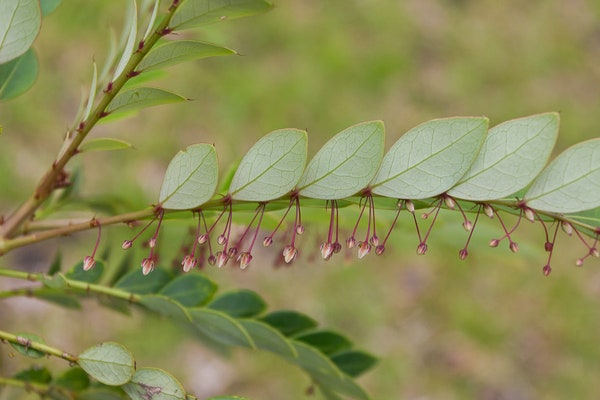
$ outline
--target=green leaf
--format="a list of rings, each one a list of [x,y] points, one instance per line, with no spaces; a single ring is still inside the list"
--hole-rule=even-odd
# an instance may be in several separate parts
[[[79,152],[94,151],[110,151],[131,148],[132,144],[122,140],[113,138],[97,138],[88,140],[82,144],[79,148]]]
[[[96,260],[96,263],[93,269],[86,271],[83,270],[83,260],[77,264],[68,272],[64,275],[67,279],[85,282],[90,283],[98,283],[102,277],[105,267],[103,262],[99,260]]]
[[[186,400],[186,395],[185,390],[179,381],[170,374],[160,369],[154,368],[140,368],[135,374],[129,383],[124,385],[123,389],[129,396],[133,400]]]
[[[89,375],[81,368],[76,368],[71,368],[66,371],[61,375],[57,377],[54,381],[54,385],[69,389],[75,391],[80,391],[86,389],[90,384]]]
[[[24,333],[17,333],[16,335],[20,343],[25,343],[23,344],[19,344],[11,342],[10,341],[10,345],[21,354],[31,358],[40,358],[46,356],[43,352],[30,348],[28,342],[36,342],[42,344],[46,343],[38,336],[34,334]]]
[[[343,372],[352,377],[357,377],[359,376],[374,366],[377,362],[377,358],[365,352],[352,350],[353,351],[346,351],[336,354],[331,357],[332,360]]]
[[[250,16],[268,11],[274,6],[264,0],[187,0],[177,9],[171,20],[170,27],[174,30],[180,30],[193,28],[216,22]]]
[[[137,5],[135,0],[131,0],[128,7],[125,21],[124,36],[126,32],[127,37],[126,42],[123,48],[123,52],[113,74],[113,80],[115,80],[124,70],[135,50],[136,42],[136,38],[138,27],[138,20]]]
[[[234,51],[224,47],[199,41],[185,40],[180,40],[172,42],[166,43],[152,49],[143,59],[137,67],[137,71],[146,72],[160,69],[187,61],[196,60],[211,57],[238,54]]]
[[[202,305],[208,301],[213,296],[217,289],[217,285],[212,281],[203,275],[198,273],[189,273],[178,276],[161,289],[160,294],[168,297],[178,302],[185,307],[193,307]]]
[[[215,397],[212,397],[206,400],[251,400],[249,399],[244,397],[236,396],[219,396]]]
[[[159,314],[173,318],[177,320],[189,322],[191,318],[187,310],[178,302],[166,296],[149,294],[150,295],[143,295],[140,299],[139,303],[150,310]]]
[[[47,368],[38,366],[33,366],[25,370],[19,371],[15,376],[14,374],[14,379],[21,380],[21,381],[37,383],[45,384],[49,383],[52,379],[51,373]]]
[[[285,336],[291,336],[296,334],[316,327],[317,323],[314,319],[304,314],[295,311],[279,310],[278,311],[272,312],[262,317],[261,320],[277,329]]]
[[[596,138],[576,144],[563,152],[546,167],[535,180],[524,197],[528,206],[537,210],[559,213],[574,213],[587,210],[591,210],[600,207],[600,139]]]
[[[359,124],[348,128],[339,133],[326,143],[309,163],[297,186],[301,195],[312,198],[332,200],[345,198],[355,194],[367,186],[377,172],[383,155],[385,135],[383,121],[372,121]]]
[[[138,268],[131,271],[122,277],[115,285],[116,288],[132,293],[139,294],[145,294],[156,293],[172,279],[172,275],[164,269],[158,268],[153,271],[153,273],[146,276],[143,274],[141,269]]]
[[[54,289],[58,289],[66,287],[67,283],[65,278],[62,274],[58,273],[49,277],[43,274],[38,275],[39,279],[45,287],[51,288]]]
[[[508,121],[494,127],[489,132],[477,157],[467,172],[460,180],[455,187],[448,191],[449,195],[463,199],[475,201],[483,201],[503,198],[513,194],[527,186],[540,172],[547,162],[555,143],[558,132],[559,118],[558,113],[545,113]]]
[[[62,254],[60,250],[56,253],[55,257],[50,266],[47,273],[48,276],[53,276],[59,272],[60,272],[62,264]]]
[[[201,308],[188,309],[194,326],[203,334],[216,341],[223,344],[254,348],[254,344],[248,333],[239,322],[224,313],[213,310]]]
[[[370,185],[373,189],[373,193],[389,197],[404,199],[421,199],[436,196],[450,189],[462,177],[474,160],[484,140],[488,124],[487,118],[473,117],[456,117],[428,121],[410,130],[395,143],[383,159],[380,169]]]
[[[188,146],[185,151],[181,151],[171,160],[164,177],[159,196],[159,204],[166,209],[192,209],[200,206],[210,199],[215,191],[218,179],[218,165],[216,152],[213,145],[202,143]]]
[[[39,64],[34,49],[30,49],[22,55],[4,64],[0,64],[0,100],[8,100],[16,97],[27,91],[34,83],[38,74]]]
[[[50,14],[52,12],[61,4],[62,0],[40,0],[40,4],[41,8],[42,16],[46,16]]]
[[[324,354],[329,355],[350,349],[352,343],[345,337],[336,332],[325,330],[320,330],[316,331],[313,331],[300,335],[295,336],[294,339],[310,345],[316,348]]]
[[[112,342],[105,342],[87,349],[78,356],[78,364],[82,369],[95,379],[104,384],[113,386],[126,384],[132,378],[135,371],[135,362],[132,355],[123,345]]]
[[[270,133],[259,140],[248,152],[241,161],[229,187],[229,191],[233,199],[251,201],[266,201],[278,198],[286,194],[292,190],[300,178],[306,165],[307,151],[307,137],[305,131],[294,129],[282,129]]]
[[[118,391],[111,387],[103,387],[99,388],[92,388],[79,392],[77,396],[77,400],[123,400],[128,399],[127,395],[119,388],[118,387]]]
[[[97,66],[95,62],[93,62],[93,71],[92,80],[90,84],[90,88],[87,101],[85,107],[81,116],[80,121],[84,121],[88,118],[91,113],[94,102],[95,101],[98,87],[98,75]]]
[[[115,97],[107,107],[106,112],[111,114],[124,113],[138,110],[144,108],[166,104],[181,102],[187,100],[183,97],[161,89],[148,87],[140,87],[123,91],[118,94]]]
[[[221,311],[231,316],[239,318],[244,318],[253,317],[263,312],[266,308],[266,303],[259,295],[252,291],[244,289],[238,289],[221,294],[210,302],[207,307],[214,310]]]
[[[245,319],[239,321],[243,328],[247,331],[255,345],[259,349],[265,350],[286,357],[295,358],[297,355],[294,346],[277,330],[265,323],[255,320],[249,319]]]
[[[63,307],[77,310],[81,309],[81,305],[79,301],[73,296],[65,293],[64,289],[40,289],[35,291],[34,297],[51,303],[59,305]]]
[[[41,26],[41,12],[38,0],[2,0],[0,3],[0,65],[18,57],[25,53],[30,47],[37,36]]]

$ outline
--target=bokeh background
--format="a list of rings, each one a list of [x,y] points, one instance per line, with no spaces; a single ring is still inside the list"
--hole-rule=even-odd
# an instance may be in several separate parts
[[[73,162],[82,172],[81,199],[112,201],[116,211],[137,210],[155,202],[166,166],[175,152],[196,141],[216,144],[222,171],[239,159],[256,140],[269,131],[284,127],[308,129],[311,156],[333,134],[357,122],[381,118],[386,124],[388,147],[410,128],[431,118],[461,115],[487,115],[493,126],[505,120],[546,111],[560,111],[562,122],[556,152],[600,133],[600,3],[595,1],[385,0],[279,1],[269,14],[215,25],[182,34],[237,49],[241,56],[208,59],[172,68],[153,85],[173,90],[194,101],[144,111],[132,118],[98,127],[91,137],[112,136],[132,142],[136,149],[110,153],[90,153]],[[600,397],[600,317],[600,263],[594,258],[578,269],[573,261],[586,253],[584,248],[564,235],[559,238],[550,278],[540,272],[546,260],[540,226],[525,227],[516,234],[522,251],[512,255],[505,246],[488,248],[488,240],[501,234],[494,221],[478,226],[468,260],[458,261],[458,252],[466,237],[455,215],[441,215],[426,256],[417,256],[414,229],[405,219],[394,233],[384,257],[371,256],[358,262],[342,255],[326,263],[315,257],[326,227],[323,223],[307,227],[312,233],[302,238],[302,258],[291,267],[276,268],[272,251],[259,256],[248,270],[207,268],[206,272],[224,288],[247,287],[260,293],[272,308],[293,308],[315,317],[323,325],[343,332],[361,348],[380,356],[380,364],[359,380],[375,399],[588,399]],[[162,367],[175,374],[199,398],[220,394],[238,394],[254,399],[302,399],[309,382],[301,372],[268,354],[239,350],[224,358],[204,348],[169,321],[137,314],[129,318],[86,302],[82,312],[67,310],[30,299],[5,299],[0,306],[0,324],[3,330],[40,332],[47,341],[75,353],[102,340],[117,340],[131,348],[140,365]],[[90,79],[92,59],[101,64],[106,56],[109,30],[121,27],[125,2],[65,2],[45,20],[35,47],[42,63],[36,87],[14,101],[0,105],[0,214],[7,213],[27,196],[55,155]],[[61,248],[66,268],[92,251],[96,232],[88,232],[19,250],[0,259],[0,266],[43,271]],[[6,377],[26,363],[0,346],[0,370]],[[103,247],[117,246],[132,233],[122,228],[109,228],[103,239]],[[174,249],[186,229],[180,222],[171,226]],[[0,288],[7,289],[21,284],[2,277]],[[2,392],[1,399],[28,397],[14,392]]]

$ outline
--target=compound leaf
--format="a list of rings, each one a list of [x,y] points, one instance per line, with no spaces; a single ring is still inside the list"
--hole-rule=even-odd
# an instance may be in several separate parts
[[[248,333],[252,339],[255,345],[259,349],[266,350],[279,355],[293,358],[297,356],[295,349],[289,341],[276,329],[263,322],[251,319],[244,319],[239,321],[242,326]]]
[[[302,175],[306,163],[307,153],[307,139],[306,132],[298,129],[282,129],[270,133],[259,140],[248,152],[241,161],[231,182],[229,192],[233,199],[251,201],[267,201],[281,197],[292,190]]]
[[[301,195],[312,198],[332,200],[345,198],[355,194],[366,186],[376,174],[383,156],[384,144],[384,126],[382,121],[371,121],[352,126],[340,132],[326,143],[309,163],[297,186]]]
[[[171,20],[170,27],[174,30],[180,30],[193,28],[216,22],[250,16],[268,11],[274,6],[264,0],[186,0],[176,11]]]
[[[244,289],[240,289],[221,294],[210,302],[207,307],[211,309],[221,311],[233,317],[240,318],[244,318],[253,317],[263,312],[266,308],[266,303],[258,294],[252,291]]]
[[[185,151],[181,151],[173,158],[168,167],[164,178],[159,197],[159,202],[165,209],[192,209],[198,207],[210,199],[215,191],[218,178],[218,167],[216,151],[212,145],[202,143],[188,146]]]
[[[104,384],[113,386],[126,384],[133,376],[135,371],[135,362],[131,353],[125,347],[120,344],[112,342],[105,342],[87,349],[78,356],[78,364],[82,369],[95,379]]]
[[[420,199],[436,196],[450,189],[462,177],[474,160],[487,132],[488,119],[480,117],[455,117],[453,118],[437,119],[426,122],[410,130],[395,143],[383,159],[380,169],[370,185],[374,193],[384,196],[405,199]]]
[[[547,162],[555,143],[558,132],[559,118],[558,113],[545,113],[508,121],[496,126],[490,130],[477,157],[467,172],[460,180],[455,187],[448,191],[449,195],[459,198],[475,201],[483,201],[503,198],[513,194],[527,186],[540,172]]]
[[[16,97],[27,91],[34,83],[37,77],[39,67],[39,63],[36,55],[33,49],[30,49],[22,55],[4,64],[0,64],[0,100],[8,100]]]
[[[545,168],[535,180],[530,188],[524,196],[527,205],[537,210],[559,213],[575,213],[600,207],[600,139],[596,138],[576,144],[563,152]]]
[[[25,53],[31,46],[38,34],[41,26],[41,10],[38,0],[2,0],[0,3],[0,64],[5,63],[18,57]]]
[[[224,47],[199,41],[185,40],[180,40],[161,45],[151,50],[144,58],[137,67],[137,71],[145,72],[160,69],[186,61],[195,60],[210,57],[237,54],[235,51]]]
[[[291,336],[296,334],[316,327],[317,323],[315,320],[308,316],[299,312],[290,310],[279,310],[270,313],[262,317],[261,320],[280,331],[284,336]]]
[[[189,311],[193,324],[201,333],[218,342],[228,345],[236,345],[246,347],[254,348],[255,346],[250,336],[240,323],[231,317],[224,313],[219,311],[202,308],[191,308]]]
[[[317,330],[295,336],[294,339],[310,345],[318,349],[324,354],[329,355],[350,349],[352,344],[350,340],[336,332],[325,330]]]
[[[191,318],[186,308],[185,308],[178,302],[166,296],[162,295],[148,294],[149,295],[144,295],[140,298],[139,303],[150,310],[159,314],[176,319],[176,320],[189,322]]]
[[[180,275],[167,284],[159,293],[170,298],[178,302],[185,307],[192,307],[199,306],[205,303],[213,296],[217,289],[217,286],[214,282],[202,275],[197,273],[190,273],[188,274]]]
[[[155,368],[140,368],[133,376],[130,382],[122,386],[123,389],[132,400],[186,400],[186,395],[185,390],[179,381],[170,374],[163,370]]]
[[[113,118],[115,113],[116,114],[126,113],[139,110],[143,108],[161,105],[165,104],[181,102],[186,100],[185,98],[176,94],[161,89],[148,87],[140,87],[123,91],[118,94],[115,97],[108,106],[106,110]]]

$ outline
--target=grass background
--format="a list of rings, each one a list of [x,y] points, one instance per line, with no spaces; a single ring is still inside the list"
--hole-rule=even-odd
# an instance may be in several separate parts
[[[561,112],[561,127],[556,152],[600,133],[600,4],[590,1],[415,0],[391,2],[381,0],[307,1],[277,1],[274,11],[258,17],[224,23],[181,34],[235,48],[242,56],[210,59],[174,67],[155,85],[173,90],[194,100],[185,104],[153,108],[127,120],[98,127],[91,137],[112,136],[133,142],[135,150],[84,155],[74,163],[84,171],[80,195],[88,199],[119,199],[118,210],[135,210],[155,201],[167,163],[178,150],[198,141],[216,144],[222,171],[239,159],[261,135],[284,126],[308,129],[311,155],[340,129],[365,120],[385,120],[388,147],[408,129],[431,118],[460,115],[487,115],[493,126],[507,119],[553,110]],[[478,227],[469,259],[460,263],[457,253],[465,237],[456,216],[443,215],[426,256],[416,256],[414,229],[404,220],[383,257],[371,256],[358,262],[343,256],[324,264],[314,256],[327,227],[322,224],[307,227],[311,234],[302,238],[303,259],[288,268],[273,268],[273,252],[264,252],[247,271],[208,268],[206,272],[224,288],[245,287],[258,291],[273,308],[293,308],[313,316],[325,326],[342,331],[360,347],[381,357],[380,365],[360,379],[374,399],[534,399],[595,398],[600,395],[599,303],[600,279],[598,259],[588,260],[583,270],[574,268],[574,260],[586,252],[577,242],[560,236],[550,278],[540,273],[546,259],[541,231],[527,226],[516,234],[522,251],[515,255],[505,248],[488,249],[487,240],[500,235],[498,226],[491,222]],[[298,370],[267,354],[240,350],[223,359],[200,346],[167,321],[138,315],[128,318],[86,303],[83,313],[65,310],[29,299],[4,300],[0,312],[2,330],[39,332],[46,340],[74,353],[101,340],[115,340],[130,346],[140,365],[163,367],[180,377],[187,388],[201,398],[218,394],[239,394],[253,399],[302,398],[309,382]],[[35,47],[42,63],[37,85],[19,99],[0,105],[0,214],[7,213],[29,194],[55,155],[91,76],[91,61],[104,62],[109,28],[121,27],[124,6],[119,2],[66,2],[46,18]],[[0,259],[0,266],[36,270],[46,267],[59,247],[65,255],[66,268],[92,251],[95,231],[18,250]],[[4,345],[0,349],[0,369],[5,377],[17,370],[21,361]],[[104,238],[104,246],[117,245],[132,232],[111,227]],[[16,283],[2,278],[0,287],[14,287]],[[13,391],[3,391],[0,398],[17,398]],[[178,245],[174,228],[172,246]]]

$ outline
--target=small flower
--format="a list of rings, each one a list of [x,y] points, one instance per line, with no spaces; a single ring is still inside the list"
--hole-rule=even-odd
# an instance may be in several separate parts
[[[353,248],[356,244],[356,240],[353,235],[346,240],[346,244],[349,249]]]
[[[226,264],[229,259],[229,257],[226,252],[223,252],[221,251],[217,253],[217,265],[220,269],[222,267]]]
[[[359,242],[357,246],[358,250],[358,254],[357,254],[359,259],[363,258],[365,256],[371,252],[372,246],[367,242],[361,241],[363,242]]]
[[[286,245],[283,251],[283,253],[284,261],[289,264],[291,262],[297,257],[298,251],[295,247],[291,245]]]
[[[519,247],[517,243],[515,242],[510,242],[509,247],[510,250],[514,253],[518,252],[519,251]]]
[[[227,250],[227,255],[230,257],[235,257],[235,256],[237,253],[238,252],[237,247],[232,247]]]
[[[122,245],[122,249],[126,250],[127,249],[131,248],[133,243],[131,240],[125,240]]]
[[[467,248],[464,248],[459,251],[459,257],[461,260],[465,260],[468,256],[469,253],[468,252]]]
[[[149,257],[143,259],[141,264],[142,268],[143,275],[147,275],[155,269],[155,262],[153,258]]]
[[[549,274],[550,274],[552,270],[549,264],[546,264],[543,268],[543,273],[545,276],[549,276]]]
[[[264,247],[268,247],[273,243],[273,239],[272,236],[266,236],[263,241],[263,245]]]
[[[419,255],[423,255],[427,252],[428,248],[427,244],[423,242],[419,244],[417,248],[417,254]]]
[[[197,263],[197,259],[191,254],[187,254],[184,258],[181,264],[182,264],[183,269],[184,273],[189,271],[195,267]]]
[[[91,270],[95,265],[95,261],[93,257],[91,256],[87,256],[84,258],[83,265],[83,270],[86,271]]]
[[[377,255],[381,255],[383,254],[385,250],[385,246],[382,244],[380,244],[376,246],[375,252]]]
[[[333,253],[333,244],[330,242],[323,242],[320,247],[321,254],[323,259],[328,261],[331,257]]]
[[[253,257],[252,256],[249,252],[241,252],[238,256],[236,260],[239,262],[240,266],[241,269],[245,269],[249,264],[251,261]]]

